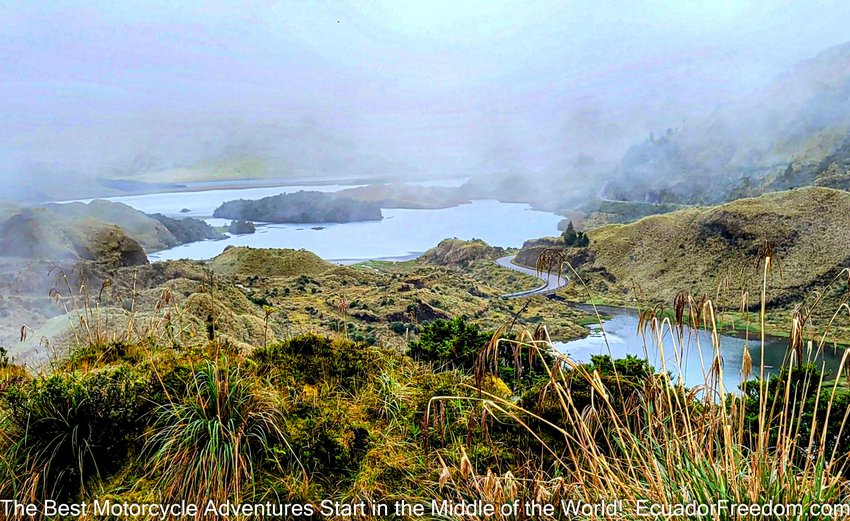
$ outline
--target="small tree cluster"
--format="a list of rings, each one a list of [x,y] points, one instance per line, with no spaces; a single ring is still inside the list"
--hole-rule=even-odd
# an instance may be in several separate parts
[[[583,232],[577,232],[572,222],[570,220],[561,237],[564,239],[565,246],[570,247],[587,247],[590,241],[587,235]]]

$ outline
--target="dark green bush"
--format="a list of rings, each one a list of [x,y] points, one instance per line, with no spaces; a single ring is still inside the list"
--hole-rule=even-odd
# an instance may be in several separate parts
[[[478,326],[467,323],[464,318],[456,318],[450,320],[438,319],[424,324],[419,339],[411,342],[409,346],[409,353],[415,360],[431,362],[451,368],[459,368],[469,370],[473,369],[479,352],[485,347],[492,337],[491,333],[481,331]]]
[[[7,412],[7,433],[14,442],[7,455],[12,463],[9,469],[16,475],[2,477],[6,485],[15,488],[26,487],[42,498],[67,499],[77,495],[91,477],[107,475],[117,470],[126,458],[143,426],[143,416],[150,407],[144,397],[147,383],[133,374],[127,367],[85,374],[73,373],[66,375],[56,375],[10,386],[2,398]]]
[[[293,449],[309,472],[314,475],[333,476],[337,480],[350,477],[357,472],[361,460],[370,446],[370,435],[367,429],[353,421],[346,409],[335,402],[328,403],[323,399],[310,404],[303,403],[288,416],[293,420],[288,423],[287,437],[292,440]]]
[[[562,235],[566,247],[586,247],[590,244],[589,237],[583,232],[577,232],[571,220],[569,221]]]
[[[410,342],[409,353],[415,360],[433,363],[442,368],[459,369],[469,372],[474,370],[480,354],[494,337],[492,332],[483,331],[476,325],[468,323],[465,318],[459,317],[449,320],[439,319],[425,323],[418,339]],[[529,352],[529,347],[512,341],[515,337],[508,333],[498,345],[497,362],[497,374],[509,387],[516,388],[521,383],[524,387],[537,379],[547,377],[539,356],[532,356]],[[546,352],[538,353],[551,364],[552,358]],[[518,376],[522,382],[517,382]]]

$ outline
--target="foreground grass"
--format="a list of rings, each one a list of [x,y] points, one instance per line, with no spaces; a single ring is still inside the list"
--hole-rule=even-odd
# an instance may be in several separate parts
[[[813,335],[798,317],[785,366],[770,377],[763,363],[745,351],[741,392],[724,388],[717,308],[711,300],[681,297],[672,318],[650,307],[640,317],[647,341],[657,343],[666,365],[656,369],[636,357],[616,361],[605,355],[580,364],[552,350],[547,328],[509,324],[489,333],[464,319],[426,321],[404,351],[372,346],[337,335],[271,335],[247,348],[228,339],[226,323],[210,325],[206,335],[175,335],[175,310],[165,300],[154,316],[111,333],[95,307],[82,307],[74,350],[43,374],[32,374],[3,360],[0,386],[0,497],[29,501],[110,499],[120,502],[294,502],[317,507],[325,498],[346,503],[404,501],[415,502],[480,500],[489,504],[548,504],[556,509],[536,519],[563,519],[560,500],[579,500],[590,504],[623,499],[615,518],[638,520],[640,504],[794,504],[806,510],[797,519],[814,519],[810,506],[848,502],[850,392],[841,386],[846,357],[838,374],[828,376],[806,362],[804,344],[811,338],[815,352],[826,347],[825,334]],[[700,323],[713,332],[712,355],[704,361],[708,382],[690,389],[671,377],[688,337],[683,326]],[[768,315],[763,308],[754,319],[764,331]],[[692,519],[685,511],[664,516],[669,519]],[[713,519],[740,518],[721,511]],[[771,261],[765,260],[765,281]],[[527,518],[521,513],[501,517]]]

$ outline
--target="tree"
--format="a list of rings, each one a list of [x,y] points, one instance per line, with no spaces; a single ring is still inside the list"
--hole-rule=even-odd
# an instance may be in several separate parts
[[[569,221],[562,235],[566,247],[587,247],[589,244],[589,239],[585,233],[576,231],[572,221]]]

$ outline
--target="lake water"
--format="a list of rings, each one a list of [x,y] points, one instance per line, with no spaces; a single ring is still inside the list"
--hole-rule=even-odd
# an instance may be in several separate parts
[[[526,239],[558,233],[557,226],[562,217],[552,213],[533,210],[528,204],[504,203],[493,200],[479,200],[445,209],[382,209],[384,220],[338,224],[258,224],[256,234],[229,237],[225,240],[197,242],[149,254],[151,260],[208,259],[220,254],[228,245],[270,248],[305,248],[328,260],[342,262],[372,259],[401,259],[413,257],[436,245],[442,239],[454,237],[465,239],[479,238],[494,246],[519,247]],[[202,218],[214,226],[223,226],[231,220],[212,218],[213,211],[224,202],[235,199],[254,199],[303,190],[334,192],[357,185],[330,184],[315,186],[310,185],[201,190],[140,195],[108,198],[107,200],[124,203],[146,213],[161,213],[168,216]],[[464,179],[417,183],[426,186],[458,186]]]
[[[714,351],[709,331],[686,329],[684,335],[685,342],[681,347],[670,331],[666,330],[662,342],[663,356],[651,333],[647,332],[646,343],[638,330],[638,315],[637,311],[621,308],[599,307],[600,312],[609,317],[604,323],[607,346],[599,325],[591,325],[591,336],[570,342],[555,342],[556,348],[576,361],[589,362],[592,355],[611,354],[613,358],[622,358],[630,354],[646,359],[658,370],[663,369],[662,358],[666,363],[666,369],[678,375],[676,348],[681,352],[682,372],[685,384],[690,387],[704,384],[707,371],[711,364]],[[741,369],[745,339],[723,334],[720,338],[720,352],[723,365],[723,381],[727,392],[735,392],[741,382]],[[787,347],[787,339],[772,338],[765,341],[765,366],[768,374],[781,367]],[[835,353],[830,349],[815,360],[820,367],[822,363],[828,373],[836,373],[839,368],[842,352]],[[760,340],[756,337],[749,340],[749,351],[753,361],[753,369],[750,378],[758,375],[760,359]]]
[[[212,217],[214,210],[224,202],[236,199],[258,199],[285,193],[292,193],[303,190],[308,191],[332,192],[363,185],[326,184],[328,185],[319,185],[265,186],[261,187],[197,190],[178,192],[168,192],[105,198],[105,200],[124,203],[147,214],[159,213],[172,217],[193,217],[205,219]],[[191,189],[194,185],[188,185]]]

